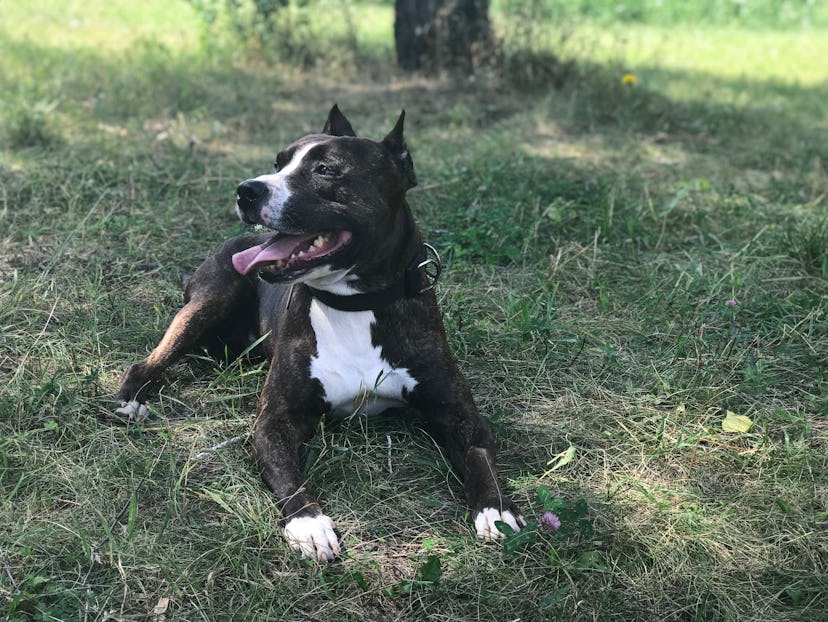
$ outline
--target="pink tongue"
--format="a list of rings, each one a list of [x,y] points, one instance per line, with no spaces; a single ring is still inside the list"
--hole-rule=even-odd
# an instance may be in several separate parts
[[[246,275],[258,264],[272,262],[288,258],[296,247],[305,240],[315,236],[286,236],[278,239],[276,241],[256,246],[237,253],[232,256],[232,263],[237,272]]]

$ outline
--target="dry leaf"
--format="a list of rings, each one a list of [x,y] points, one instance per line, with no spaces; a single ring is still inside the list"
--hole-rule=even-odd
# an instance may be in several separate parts
[[[569,463],[574,459],[575,453],[575,446],[571,445],[564,451],[554,456],[547,462],[547,466],[553,465],[547,472],[551,472],[561,468]]]
[[[152,611],[153,615],[158,616],[162,615],[166,613],[169,607],[170,599],[166,597],[161,597],[156,605]]]
[[[721,424],[722,428],[725,432],[740,433],[745,433],[749,431],[753,425],[753,421],[749,417],[742,415],[738,415],[732,411],[728,410],[724,419]]]

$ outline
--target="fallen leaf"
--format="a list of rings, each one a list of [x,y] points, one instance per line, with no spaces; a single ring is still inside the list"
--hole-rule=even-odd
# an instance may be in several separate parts
[[[553,465],[547,472],[551,472],[561,468],[571,462],[574,458],[576,449],[575,446],[570,444],[570,445],[565,451],[561,452],[554,456],[547,462],[547,466]]]
[[[749,417],[742,415],[738,415],[732,411],[728,410],[724,419],[721,424],[722,428],[725,432],[740,433],[744,433],[749,431],[753,425],[753,421]]]
[[[435,555],[430,555],[427,560],[419,569],[421,580],[428,582],[434,583],[438,582],[442,574],[441,562],[439,556]]]
[[[166,597],[161,597],[156,605],[152,611],[153,615],[158,616],[162,615],[166,613],[169,607],[170,599]]]

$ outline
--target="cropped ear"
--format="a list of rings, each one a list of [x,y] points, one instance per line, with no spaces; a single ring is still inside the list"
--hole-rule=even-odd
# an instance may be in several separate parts
[[[355,137],[356,135],[350,123],[345,116],[341,112],[335,103],[330,111],[322,132],[324,134],[335,136],[346,136]]]
[[[403,109],[394,127],[388,135],[383,139],[382,143],[390,152],[401,175],[406,184],[406,190],[418,185],[414,169],[413,161],[407,148],[403,135],[403,129],[405,116],[405,112]]]

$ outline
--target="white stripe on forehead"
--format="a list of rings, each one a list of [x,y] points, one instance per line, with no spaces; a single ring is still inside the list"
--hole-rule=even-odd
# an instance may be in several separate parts
[[[320,143],[320,141],[316,141],[308,144],[296,151],[288,164],[276,174],[289,175],[299,167],[304,157],[312,148]]]
[[[277,172],[262,175],[254,179],[261,181],[269,185],[278,185],[282,178],[291,174],[298,169],[303,159],[312,148],[321,143],[319,141],[309,143],[296,151],[295,151],[289,163]]]
[[[269,190],[268,202],[262,207],[261,214],[262,223],[270,228],[279,228],[282,208],[289,199],[291,195],[289,180],[290,175],[298,169],[304,158],[313,147],[317,145],[322,141],[314,141],[303,146],[294,153],[289,163],[278,172],[262,175],[253,179],[265,184]]]

